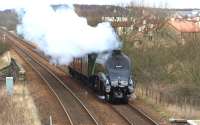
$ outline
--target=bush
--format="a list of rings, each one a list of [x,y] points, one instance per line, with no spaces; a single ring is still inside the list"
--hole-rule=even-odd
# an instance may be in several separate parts
[[[2,54],[9,49],[9,45],[6,43],[0,42],[0,56]]]
[[[145,44],[138,47],[134,46],[134,41],[130,41],[124,38],[124,51],[128,54],[132,61],[133,69],[132,69],[136,80],[139,84],[143,84],[145,86],[149,86],[152,84],[165,86],[165,88],[172,89],[170,88],[171,84],[178,85],[175,87],[179,88],[180,86],[179,93],[179,95],[185,95],[186,90],[184,86],[188,85],[189,84],[190,86],[189,91],[197,91],[193,88],[200,85],[200,68],[199,64],[200,60],[200,42],[199,40],[193,41],[195,40],[186,41],[186,43],[182,45],[176,44],[177,45],[167,46],[161,45],[156,41],[152,41],[152,42],[156,43],[151,46],[144,45],[151,41],[142,41],[142,44]],[[165,90],[170,93],[171,90]],[[183,91],[180,90],[181,88]],[[168,41],[171,42],[173,41]]]

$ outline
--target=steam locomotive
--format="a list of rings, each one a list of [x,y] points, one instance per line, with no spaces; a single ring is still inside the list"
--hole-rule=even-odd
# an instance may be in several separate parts
[[[106,101],[110,102],[114,102],[117,100],[123,101],[123,102],[127,103],[130,96],[134,91],[135,87],[135,83],[132,78],[131,71],[131,63],[129,58],[119,50],[114,50],[111,52],[106,52],[95,54],[97,53],[93,53],[80,58],[75,58],[72,63],[68,66],[69,72],[71,75],[73,77],[86,80],[88,81],[87,83],[100,95],[104,96]]]

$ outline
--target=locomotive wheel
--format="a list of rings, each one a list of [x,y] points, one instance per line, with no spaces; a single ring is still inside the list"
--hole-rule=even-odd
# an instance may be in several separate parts
[[[69,68],[69,73],[70,77],[74,78],[72,77],[74,76],[71,68]]]
[[[100,82],[98,77],[96,77],[94,81],[93,87],[95,91],[95,92],[99,92],[99,82]]]
[[[106,102],[110,102],[110,95],[105,93],[105,100]]]
[[[95,78],[94,77],[90,77],[88,83],[89,81],[89,87],[93,89],[94,91]]]
[[[111,93],[109,99],[110,104],[111,103],[115,103],[115,97],[114,99],[113,93]]]
[[[123,103],[126,104],[128,103],[128,99],[129,99],[127,95],[125,95],[122,100]]]

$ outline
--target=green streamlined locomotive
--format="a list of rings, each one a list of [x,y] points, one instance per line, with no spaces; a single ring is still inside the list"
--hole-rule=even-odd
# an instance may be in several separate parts
[[[129,96],[134,92],[135,87],[135,83],[132,78],[131,69],[131,63],[129,58],[123,53],[119,50],[114,50],[111,52],[106,52],[95,54],[90,54],[80,58],[75,58],[71,64],[69,66],[69,73],[74,77],[83,79],[88,81],[91,86],[101,95],[104,95],[106,101],[112,102],[116,100],[122,100],[122,101],[127,103],[128,101]]]

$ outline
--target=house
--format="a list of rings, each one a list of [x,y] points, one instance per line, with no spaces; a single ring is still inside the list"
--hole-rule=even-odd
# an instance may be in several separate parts
[[[132,17],[128,17],[120,16],[122,17],[118,16],[113,16],[107,17],[109,16],[103,16],[102,18],[102,22],[110,22],[113,27],[118,34],[121,35],[125,33],[127,33],[131,31],[132,29],[133,31],[133,25],[135,21],[136,20]]]
[[[121,35],[125,33],[127,33],[133,30],[133,26],[131,22],[125,21],[114,21],[112,22],[111,23],[111,24],[115,30],[116,30],[119,35]]]
[[[120,16],[114,17],[109,17],[105,16],[105,18],[103,15],[102,20],[104,22],[111,22],[116,21],[114,22],[119,22],[124,21],[122,22],[128,21],[128,17],[118,17]]]
[[[200,31],[200,26],[198,22],[191,21],[185,20],[178,20],[174,19],[176,20],[170,20],[168,21],[169,27],[173,28],[176,32],[183,33],[199,33]]]
[[[175,19],[168,20],[164,26],[163,27],[166,31],[165,33],[173,39],[177,41],[182,41],[180,42],[184,44],[186,39],[190,40],[193,39],[191,40],[196,40],[198,34],[200,34],[200,27],[199,22],[191,21],[189,21],[185,19],[177,19],[173,18]]]

